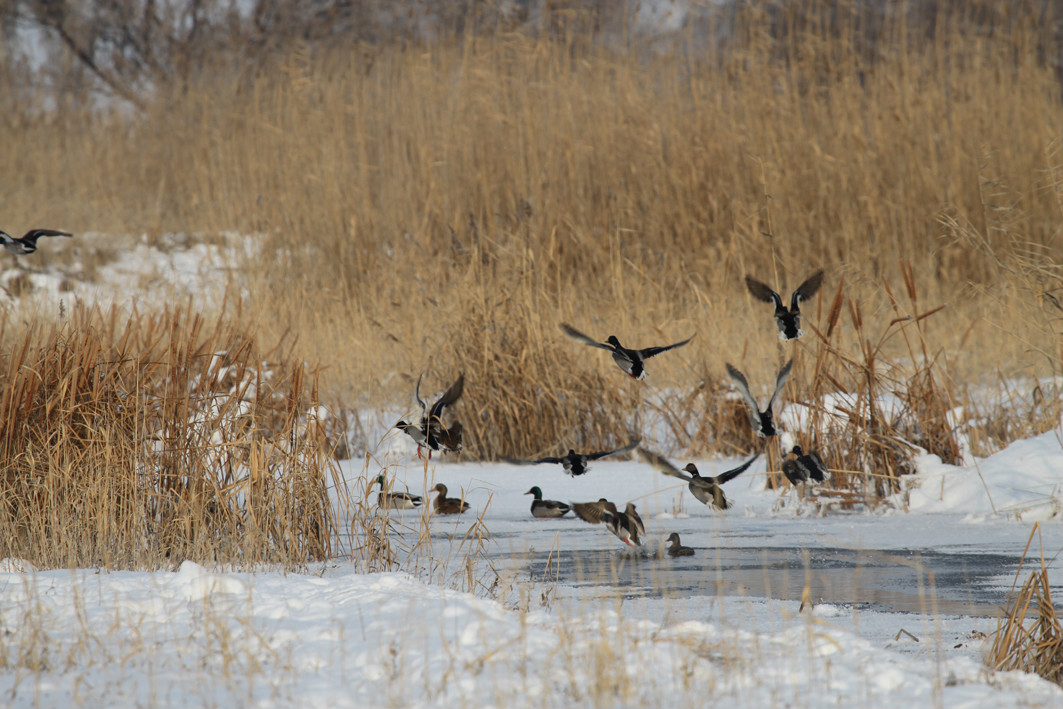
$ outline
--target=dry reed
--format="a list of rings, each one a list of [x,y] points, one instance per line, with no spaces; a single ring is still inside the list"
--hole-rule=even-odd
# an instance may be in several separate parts
[[[1039,569],[1033,570],[1016,594],[1013,584],[1009,607],[1001,611],[987,654],[986,663],[996,670],[1019,670],[1035,673],[1063,687],[1063,628],[1052,600],[1047,568],[1042,550]],[[1035,535],[1039,535],[1039,525],[1035,524],[1023,555],[1024,562]],[[1017,585],[1024,564],[1020,563],[1014,580]]]
[[[0,556],[24,558],[41,567],[88,566],[151,568],[175,565],[186,559],[240,564],[277,563],[292,566],[328,556],[333,542],[333,523],[326,489],[332,474],[332,452],[317,405],[317,385],[285,351],[259,349],[255,336],[219,320],[211,324],[185,307],[150,315],[77,307],[61,322],[30,327],[5,341],[0,387],[0,489]]]
[[[633,38],[624,50],[576,32],[473,34],[423,45],[378,44],[331,52],[301,44],[273,58],[256,76],[203,75],[151,97],[142,116],[60,113],[43,120],[5,119],[0,155],[8,169],[0,177],[13,222],[137,232],[244,230],[263,243],[247,303],[270,335],[292,328],[299,353],[326,364],[323,386],[343,400],[373,406],[405,400],[419,371],[446,378],[465,370],[469,386],[454,414],[465,420],[469,458],[536,455],[577,441],[596,446],[625,441],[650,412],[663,412],[684,448],[733,452],[748,445],[720,384],[724,359],[740,363],[752,381],[767,381],[782,359],[766,307],[749,299],[740,282],[747,272],[785,291],[815,267],[824,267],[836,297],[807,303],[809,323],[831,332],[826,350],[802,340],[796,351],[815,353],[814,370],[801,362],[789,394],[812,405],[828,391],[860,392],[867,410],[859,426],[881,493],[907,468],[899,430],[875,411],[872,395],[889,388],[902,397],[920,425],[915,443],[955,460],[955,438],[947,414],[966,400],[961,382],[1000,376],[1031,386],[1060,372],[1061,229],[1060,90],[1037,6],[1020,6],[986,33],[987,9],[927,17],[917,40],[910,21],[879,17],[871,28],[864,3],[809,3],[745,5],[708,32],[646,47]],[[595,335],[642,341],[699,335],[690,346],[653,361],[647,396],[610,367],[605,355],[572,345],[556,328],[563,320]],[[1007,441],[1006,429],[979,437],[987,447]],[[715,28],[730,38],[719,47],[703,41]],[[898,305],[897,283],[911,302]],[[1047,414],[1023,430],[1047,426]]]

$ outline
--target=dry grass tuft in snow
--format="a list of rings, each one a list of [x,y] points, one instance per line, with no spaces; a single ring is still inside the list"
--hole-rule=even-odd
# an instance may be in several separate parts
[[[327,493],[334,449],[328,420],[317,405],[317,381],[282,348],[260,349],[255,332],[239,329],[222,318],[211,323],[187,309],[166,310],[158,314],[77,308],[58,322],[0,331],[4,352],[0,378],[0,500],[0,557],[20,557],[40,566],[161,567],[188,559],[250,564],[268,562],[294,565],[329,556],[334,533]]]
[[[1052,599],[1045,559],[1042,552],[1039,568],[1032,572],[998,619],[997,629],[987,650],[987,664],[998,670],[1020,670],[1037,674],[1063,687],[1063,627]],[[1030,535],[1030,543],[1039,531],[1036,524]],[[1016,583],[1021,572],[1021,567],[1016,573]]]

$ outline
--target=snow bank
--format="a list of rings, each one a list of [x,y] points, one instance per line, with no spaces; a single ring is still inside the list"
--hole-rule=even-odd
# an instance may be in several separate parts
[[[1017,441],[990,457],[977,460],[970,466],[960,467],[943,464],[938,456],[925,454],[917,459],[918,474],[906,481],[908,506],[911,512],[962,512],[974,515],[1001,515],[1028,521],[1040,521],[1060,516],[1063,505],[1063,426],[1057,429],[1026,440]]]
[[[814,614],[795,614],[791,604],[727,602],[678,606],[682,620],[673,623],[659,605],[641,613],[620,601],[576,602],[522,613],[470,595],[423,584],[405,574],[357,575],[347,567],[321,568],[321,575],[215,573],[186,561],[176,573],[100,573],[92,571],[0,572],[0,619],[5,633],[0,653],[7,669],[0,674],[0,692],[9,706],[255,706],[259,707],[480,706],[685,705],[740,707],[928,706],[957,707],[1060,706],[1063,689],[1023,673],[992,673],[968,657],[947,657],[929,641],[921,659],[873,645],[835,622],[844,612],[827,605]],[[18,568],[18,563],[2,562],[0,569]]]

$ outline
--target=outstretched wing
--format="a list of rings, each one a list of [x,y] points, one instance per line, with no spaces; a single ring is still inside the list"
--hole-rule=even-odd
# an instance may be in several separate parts
[[[778,307],[782,305],[781,296],[765,284],[747,275],[744,279],[748,290],[756,299],[766,302],[773,303]]]
[[[769,411],[771,410],[776,397],[785,384],[789,377],[792,369],[793,361],[791,358],[782,368],[777,375],[776,389],[768,403],[766,410]]]
[[[807,300],[814,296],[821,284],[824,276],[824,272],[822,269],[815,272],[802,283],[793,293],[791,299],[791,310],[795,311],[799,309],[799,302],[802,300]]]
[[[564,323],[561,323],[560,326],[563,332],[569,337],[587,345],[604,349],[615,352],[615,348],[610,345],[603,343],[597,341]]]
[[[690,337],[683,341],[675,343],[670,345],[664,346],[651,347],[646,349],[638,350],[643,359],[652,357],[663,352],[680,347],[688,343],[693,339],[693,335]]]
[[[42,237],[59,236],[71,237],[72,234],[64,231],[47,229],[34,229],[27,232],[22,238],[33,242]]]
[[[760,456],[762,451],[757,451],[752,457],[737,467],[712,478],[719,486],[733,479],[747,470],[754,461]]]
[[[606,522],[615,516],[607,509],[607,503],[600,501],[594,502],[572,503],[571,507],[576,516],[586,522],[593,524],[598,524]]]
[[[689,482],[692,478],[689,474],[677,468],[667,459],[661,455],[645,448],[639,447],[637,453],[640,459],[649,464],[664,474],[670,476]]]
[[[453,404],[459,399],[463,392],[464,378],[464,373],[461,373],[456,381],[451,386],[433,405],[429,416],[434,419],[441,418],[442,413],[444,408]]]
[[[585,457],[588,461],[593,460],[597,460],[604,457],[623,454],[632,451],[639,443],[641,439],[637,438],[624,447],[609,451],[589,453],[585,454]]]
[[[422,422],[427,417],[427,406],[425,401],[420,398],[419,391],[420,386],[423,376],[423,371],[419,376],[415,389],[415,393],[414,400],[420,409]]]
[[[738,370],[729,363],[725,364],[728,375],[735,384],[740,394],[750,411],[754,428],[759,428],[760,411],[757,403],[750,393],[747,380],[741,371]]]
[[[563,458],[553,457],[549,457],[533,460],[526,460],[504,457],[501,459],[505,462],[516,465],[532,465],[546,463],[558,464],[563,462]]]

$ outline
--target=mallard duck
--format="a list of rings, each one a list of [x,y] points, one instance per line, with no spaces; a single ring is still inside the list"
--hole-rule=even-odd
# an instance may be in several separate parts
[[[542,499],[542,492],[538,486],[534,486],[524,494],[529,495],[534,495],[534,499],[531,504],[530,510],[533,517],[540,518],[553,518],[562,517],[571,510],[571,506],[563,502],[552,500],[546,500]]]
[[[463,372],[451,387],[428,409],[425,401],[420,398],[419,389],[423,374],[419,376],[415,390],[415,399],[421,411],[421,416],[417,422],[409,422],[401,420],[395,424],[395,428],[402,430],[418,444],[418,457],[421,457],[421,448],[427,448],[429,460],[433,451],[456,452],[462,449],[462,428],[460,423],[456,422],[449,427],[444,426],[441,419],[444,408],[453,404],[462,396],[464,381]]]
[[[588,463],[604,457],[623,454],[629,452],[637,446],[641,439],[635,439],[626,446],[614,450],[590,453],[577,453],[571,448],[566,455],[559,457],[548,457],[532,460],[526,460],[510,458],[502,458],[506,462],[517,465],[531,465],[544,463],[561,464],[567,474],[574,477],[585,474],[588,470]]]
[[[680,347],[688,343],[693,337],[670,345],[653,347],[642,349],[630,349],[622,346],[616,336],[610,335],[605,343],[601,343],[595,340],[566,324],[562,323],[560,327],[566,335],[584,344],[610,351],[616,364],[626,373],[637,380],[644,379],[646,375],[644,361],[663,352]]]
[[[800,329],[800,301],[810,299],[818,290],[822,282],[824,274],[824,270],[818,270],[809,277],[792,293],[789,311],[784,304],[780,295],[765,284],[747,275],[745,281],[749,291],[756,299],[775,304],[775,317],[779,332],[779,337],[784,341],[799,338],[804,334],[804,330]]]
[[[645,535],[645,529],[641,519],[632,503],[628,503],[624,512],[619,512],[614,503],[604,498],[600,498],[598,502],[572,503],[572,510],[582,520],[592,524],[604,524],[608,530],[629,546],[641,546],[640,535]]]
[[[757,403],[749,391],[748,383],[742,372],[733,367],[730,363],[726,363],[726,369],[730,377],[735,383],[749,410],[751,424],[759,437],[771,437],[776,435],[778,431],[774,423],[773,413],[772,409],[774,401],[789,377],[793,363],[792,358],[782,367],[777,376],[776,387],[764,411],[759,411]]]
[[[795,457],[784,460],[782,464],[782,470],[787,479],[794,485],[811,480],[817,483],[821,483],[830,478],[830,473],[817,452],[813,451],[805,454],[800,445],[795,445],[790,453]]]
[[[666,540],[670,545],[667,549],[667,554],[671,557],[693,556],[696,551],[692,548],[681,545],[680,537],[678,533],[672,532]]]
[[[5,232],[0,231],[0,242],[7,251],[19,255],[24,255],[34,253],[38,249],[37,244],[37,240],[42,237],[61,236],[68,237],[72,237],[72,234],[64,231],[45,229],[34,229],[29,231],[22,238],[16,238],[11,236]]]
[[[646,532],[642,518],[638,513],[634,504],[628,501],[625,506],[625,512],[622,514],[633,533],[632,535],[638,545],[642,545],[638,538],[645,536]]]
[[[433,507],[436,514],[459,514],[463,513],[470,508],[469,504],[462,499],[446,497],[448,490],[445,484],[439,483],[434,486],[430,492],[437,492],[438,496],[434,500]]]
[[[378,506],[388,509],[412,509],[420,506],[424,503],[422,497],[408,492],[387,492],[386,484],[384,475],[380,475],[376,480],[374,484],[379,483],[381,490],[377,496],[377,500]]]
[[[687,481],[689,489],[693,496],[704,504],[719,510],[728,510],[732,504],[726,497],[721,486],[744,472],[762,454],[758,450],[755,455],[739,466],[714,477],[702,477],[695,464],[691,462],[681,470],[661,455],[640,447],[638,453],[641,459],[656,468],[664,474]]]

